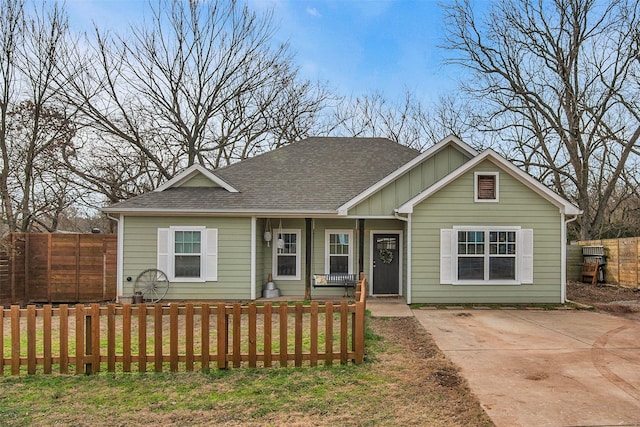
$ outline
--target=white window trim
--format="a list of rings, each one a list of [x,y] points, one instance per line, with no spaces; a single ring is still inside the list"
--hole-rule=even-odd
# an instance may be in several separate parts
[[[301,229],[285,229],[273,231],[273,239],[272,262],[273,280],[301,280],[301,248],[302,244],[301,239]],[[296,276],[279,276],[277,273],[277,259],[278,255],[277,250],[277,242],[279,232],[296,235]],[[291,255],[290,253],[285,255]]]
[[[188,283],[217,281],[218,265],[218,228],[207,228],[203,226],[171,226],[167,228],[158,228],[157,259],[157,268],[165,272],[170,282],[183,282]],[[201,235],[200,260],[200,277],[191,278],[175,277],[175,231],[199,231]]]
[[[330,275],[330,234],[347,234],[349,239],[348,267],[348,274],[353,274],[353,255],[354,247],[353,230],[347,229],[325,229],[325,273]]]
[[[521,227],[517,226],[454,226],[451,237],[452,259],[452,269],[453,285],[521,285],[522,281],[520,277],[522,255],[521,244],[522,239],[521,234]],[[480,231],[486,234],[491,231],[516,231],[516,236],[515,273],[515,280],[458,280],[457,276],[458,268],[458,231]],[[485,250],[485,277],[487,274],[487,264],[486,259],[490,257],[488,250]],[[484,243],[488,247],[489,242],[487,237]]]
[[[499,172],[474,172],[474,201],[480,203],[495,203],[499,202]],[[478,178],[481,176],[495,176],[495,199],[478,199]]]

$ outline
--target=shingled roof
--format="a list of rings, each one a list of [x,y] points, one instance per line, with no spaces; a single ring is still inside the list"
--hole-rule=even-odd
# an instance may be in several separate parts
[[[105,208],[105,212],[188,213],[258,213],[325,214],[336,213],[337,208],[419,155],[418,151],[383,138],[340,138],[312,137],[214,171],[212,173],[239,191],[235,193],[220,187],[170,187],[163,190],[147,193]]]

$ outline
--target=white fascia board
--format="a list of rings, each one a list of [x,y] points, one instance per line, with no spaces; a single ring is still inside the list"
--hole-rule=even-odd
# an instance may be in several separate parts
[[[437,143],[424,152],[395,171],[385,177],[362,192],[338,208],[338,215],[343,216],[348,215],[348,210],[364,200],[399,177],[423,162],[448,145],[454,145],[462,151],[473,157],[477,156],[478,152],[458,138],[452,135],[450,135]]]
[[[201,174],[220,187],[232,193],[238,193],[239,191],[204,167],[198,164],[194,164],[181,172],[174,177],[158,187],[153,191],[160,192],[178,185],[187,181],[196,175]]]
[[[337,217],[336,211],[332,210],[319,210],[315,211],[297,210],[282,211],[276,210],[252,210],[230,209],[222,210],[200,209],[165,209],[143,208],[125,208],[121,209],[115,208],[102,208],[101,210],[106,213],[110,213],[127,214],[133,216],[169,216],[167,215],[175,216],[179,215],[184,216],[200,216],[205,215],[251,217],[249,216],[256,216],[277,218],[294,217],[298,218],[313,217]]]
[[[536,193],[560,209],[560,212],[566,215],[579,215],[583,212],[572,204],[523,171],[491,149],[487,149],[470,161],[462,165],[457,169],[424,191],[408,201],[397,209],[397,213],[408,214],[413,213],[413,207],[461,176],[486,159],[495,163],[513,177],[531,189]]]

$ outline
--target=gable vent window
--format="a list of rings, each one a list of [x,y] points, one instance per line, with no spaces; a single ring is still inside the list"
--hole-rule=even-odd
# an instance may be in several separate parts
[[[475,175],[475,202],[498,202],[499,176],[497,172],[494,173],[478,172]]]

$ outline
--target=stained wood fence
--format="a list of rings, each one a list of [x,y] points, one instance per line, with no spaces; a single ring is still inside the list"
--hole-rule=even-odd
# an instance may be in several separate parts
[[[308,305],[280,303],[250,304],[204,304],[134,305],[67,305],[38,307],[31,305],[25,309],[15,306],[0,311],[0,328],[3,332],[0,342],[0,374],[9,374],[94,373],[105,370],[109,372],[154,372],[218,368],[312,366],[363,362],[364,350],[366,292],[364,278],[358,285],[355,303],[342,302],[338,304],[312,302]]]
[[[632,288],[640,288],[640,237],[630,237],[632,238],[611,239],[584,241],[577,242],[582,246],[601,246],[605,247],[606,263],[604,267],[605,282]]]
[[[114,300],[116,296],[117,269],[117,236],[113,234],[12,233],[3,243],[0,253],[0,305],[36,303],[55,303],[96,302]]]

